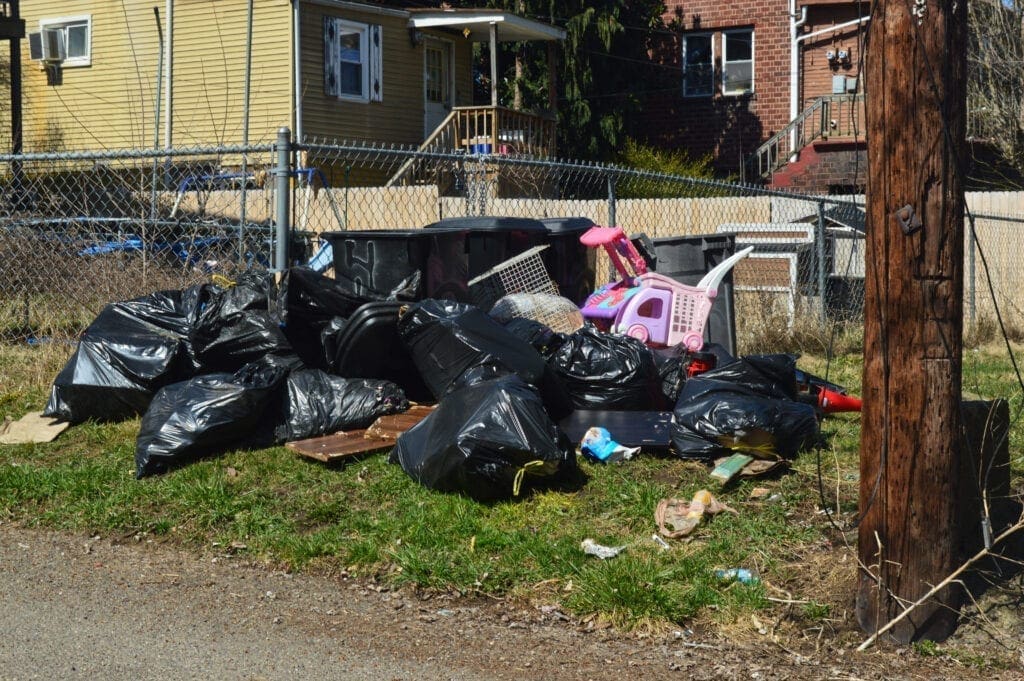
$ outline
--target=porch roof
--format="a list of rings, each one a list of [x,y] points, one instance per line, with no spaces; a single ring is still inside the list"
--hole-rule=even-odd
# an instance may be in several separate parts
[[[493,23],[497,28],[498,42],[553,41],[565,40],[566,34],[564,30],[548,24],[521,17],[511,13],[487,9],[425,9],[409,8],[410,27],[419,29],[424,28],[448,28],[470,32],[466,37],[476,42],[489,42],[491,34],[490,30]]]

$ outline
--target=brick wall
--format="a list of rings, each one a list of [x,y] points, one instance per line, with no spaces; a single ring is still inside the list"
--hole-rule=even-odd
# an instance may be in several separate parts
[[[654,58],[678,68],[681,62],[681,35],[713,32],[716,88],[720,90],[722,45],[722,29],[754,28],[754,94],[745,96],[682,97],[682,68],[666,80],[667,86],[647,98],[641,127],[650,142],[657,145],[688,150],[692,156],[713,155],[716,168],[726,172],[737,172],[742,162],[764,141],[786,126],[790,120],[790,47],[788,0],[739,0],[732,2],[717,0],[667,0],[664,18],[671,30],[653,50]],[[833,74],[856,75],[859,58],[857,32],[856,28],[845,30],[836,35],[825,34],[806,47],[808,60],[805,64],[809,81],[801,94],[801,102],[831,92]],[[857,17],[856,2],[815,4],[808,9],[807,33]],[[825,58],[825,50],[850,50],[850,66],[829,64]]]
[[[866,144],[862,142],[817,142],[801,151],[799,160],[776,174],[772,179],[772,186],[803,194],[862,193],[866,185],[867,165]]]
[[[801,50],[802,68],[800,101],[801,109],[809,104],[814,98],[832,93],[832,76],[857,78],[861,69],[862,48],[864,40],[866,25],[861,30],[855,25],[803,41]],[[817,6],[809,8],[805,33],[811,33],[858,18],[857,5],[847,6]],[[830,61],[826,58],[828,50],[837,55],[842,51],[848,52],[848,59],[842,62],[837,58]],[[861,11],[868,12],[865,6]],[[860,84],[858,90],[864,91]]]

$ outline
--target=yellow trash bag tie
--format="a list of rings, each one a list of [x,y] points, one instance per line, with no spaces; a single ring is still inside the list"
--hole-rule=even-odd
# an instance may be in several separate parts
[[[520,494],[521,486],[524,476],[531,469],[545,466],[545,461],[541,460],[534,460],[528,462],[517,470],[513,483],[513,496],[517,496]]]

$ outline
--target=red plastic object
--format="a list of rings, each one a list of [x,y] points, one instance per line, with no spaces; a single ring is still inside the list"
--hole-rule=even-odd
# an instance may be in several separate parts
[[[862,407],[862,399],[834,391],[825,388],[821,388],[818,397],[818,402],[819,406],[825,414],[844,412],[860,412]]]
[[[691,353],[689,361],[686,369],[687,377],[689,378],[710,370],[714,368],[716,363],[714,354],[708,353]]]

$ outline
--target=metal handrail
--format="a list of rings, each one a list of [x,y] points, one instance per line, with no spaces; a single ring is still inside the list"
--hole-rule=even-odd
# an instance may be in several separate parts
[[[456,138],[455,111],[451,111],[438,126],[417,149],[418,152],[448,152],[454,149],[454,143]],[[396,173],[387,181],[386,186],[390,187],[403,184],[407,185],[415,183],[419,171],[423,165],[422,159],[417,156],[412,156],[402,164]]]
[[[416,150],[422,154],[460,151],[470,154],[497,154],[533,157],[551,157],[554,152],[556,124],[554,117],[542,116],[495,106],[454,107],[444,120]],[[429,179],[421,175],[424,170],[430,172],[436,171],[436,164],[425,162],[422,157],[415,156],[405,161],[396,173],[387,181],[386,186],[407,185],[419,183]]]
[[[747,161],[747,167],[754,178],[766,178],[787,164],[792,156],[800,150],[818,139],[860,137],[864,135],[863,94],[839,94],[818,97],[792,121],[758,148]]]

